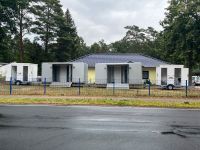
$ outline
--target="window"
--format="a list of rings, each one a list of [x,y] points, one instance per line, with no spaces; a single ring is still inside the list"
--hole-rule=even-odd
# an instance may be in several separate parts
[[[143,79],[149,79],[149,71],[143,71]]]

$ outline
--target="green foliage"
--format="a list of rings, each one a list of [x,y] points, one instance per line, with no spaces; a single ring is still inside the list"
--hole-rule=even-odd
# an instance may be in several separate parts
[[[11,43],[11,34],[15,32],[16,31],[15,24],[14,19],[13,21],[14,15],[14,9],[16,8],[15,5],[15,1],[10,1],[0,0],[0,61],[3,62],[9,62],[13,60],[13,57],[11,49],[10,51]]]
[[[72,18],[69,10],[67,9],[64,16],[58,21],[60,21],[58,25],[58,30],[57,34],[58,36],[57,41],[57,45],[55,51],[55,60],[58,61],[64,62],[65,61],[76,58],[78,53],[78,47],[80,43],[75,24]]]
[[[166,17],[161,23],[164,29],[163,31],[159,32],[151,27],[145,29],[134,25],[125,27],[127,31],[125,36],[120,40],[107,45],[104,40],[93,43],[89,48],[84,42],[83,38],[79,37],[77,31],[74,21],[68,9],[64,14],[59,0],[0,0],[0,61],[3,62],[19,61],[36,63],[40,65],[44,61],[65,61],[72,60],[83,55],[91,53],[106,53],[110,52],[129,53],[140,53],[178,64],[184,64],[192,70],[200,70],[200,0],[173,0],[169,1],[169,7],[167,8]],[[31,35],[37,36],[37,40],[32,41],[25,38],[27,33],[35,33]]]
[[[19,51],[19,60],[20,62],[24,62],[24,45],[23,40],[24,36],[28,33],[30,33],[30,29],[32,25],[32,18],[30,16],[32,12],[33,8],[32,9],[31,5],[33,1],[34,0],[16,0],[15,18],[16,27],[17,31],[15,35],[16,35],[16,37],[19,42],[19,46],[17,48]]]
[[[161,56],[159,56],[161,49],[160,47],[162,46],[162,41],[159,39],[160,35],[156,30],[151,27],[146,28],[148,29],[139,28],[138,26],[132,25],[134,26],[128,26],[124,28],[127,29],[126,35],[122,40],[112,43],[111,46],[112,52],[129,53],[141,53],[159,58]]]
[[[191,72],[193,68],[194,69],[199,62],[200,50],[200,17],[200,1],[198,0],[171,0],[169,6],[167,10],[166,16],[163,22],[162,21],[162,25],[164,28],[164,32],[165,44],[167,51],[167,55],[169,55],[169,59],[171,62],[178,63],[183,63],[188,67],[190,68],[190,78],[192,74]]]
[[[90,48],[89,52],[92,53],[103,53],[110,52],[110,47],[106,44],[104,40],[102,40],[100,41],[96,43],[96,42],[91,45]]]
[[[38,2],[33,4],[32,8],[34,8],[32,11],[34,15],[35,19],[34,24],[34,28],[32,28],[32,32],[38,35],[39,35],[40,40],[42,41],[44,45],[44,49],[46,57],[47,61],[49,57],[49,50],[50,44],[56,41],[58,27],[58,23],[63,15],[63,12],[59,0],[38,0]]]
[[[48,61],[67,61],[89,53],[89,49],[82,38],[78,36],[75,24],[68,9],[64,15],[61,4],[59,0],[16,0],[10,1],[0,0],[0,62],[13,62],[11,61],[25,62],[38,63],[40,68],[41,62]],[[25,35],[33,32],[36,39],[33,41],[25,37],[31,37]]]

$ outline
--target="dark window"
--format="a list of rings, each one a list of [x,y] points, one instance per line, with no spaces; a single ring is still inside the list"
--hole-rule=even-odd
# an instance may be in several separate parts
[[[143,79],[149,79],[149,71],[143,71]]]

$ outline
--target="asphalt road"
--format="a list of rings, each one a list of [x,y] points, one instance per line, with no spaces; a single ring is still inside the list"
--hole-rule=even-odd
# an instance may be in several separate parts
[[[164,109],[135,108],[127,107],[117,107],[71,106],[67,107],[45,106],[0,106],[0,150],[200,150],[200,110],[186,110]]]

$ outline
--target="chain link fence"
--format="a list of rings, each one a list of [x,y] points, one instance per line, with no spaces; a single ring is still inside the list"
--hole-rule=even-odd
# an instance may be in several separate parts
[[[18,83],[19,80],[12,80],[12,77],[10,81],[5,81],[5,79],[0,79],[0,95],[36,95],[59,96],[80,96],[109,97],[123,97],[127,98],[136,97],[168,97],[177,98],[181,97],[200,98],[200,87],[196,86],[187,86],[187,80],[185,86],[178,86],[173,88],[173,90],[169,90],[166,86],[156,86],[157,81],[152,81],[146,80],[141,82],[135,81],[136,84],[127,84],[130,82],[124,81],[123,83],[115,82],[117,81],[107,83],[103,82],[100,84],[89,84],[81,83],[79,78],[75,83],[69,82],[52,82],[54,83],[47,82],[47,78],[41,79],[32,79],[31,82],[22,82]]]

